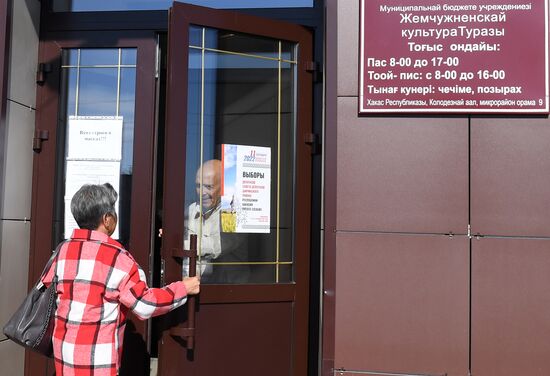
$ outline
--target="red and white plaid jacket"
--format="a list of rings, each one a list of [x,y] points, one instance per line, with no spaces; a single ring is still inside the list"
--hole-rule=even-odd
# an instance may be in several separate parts
[[[143,271],[130,254],[117,242],[101,232],[77,229],[72,236],[60,249],[58,257],[43,277],[42,282],[48,287],[56,274],[58,279],[57,290],[58,297],[53,338],[53,344],[56,372],[56,376],[106,376],[117,375],[120,363],[127,310],[131,310],[141,319],[145,319],[168,312],[184,304],[186,300],[187,291],[181,280],[161,288],[149,288]]]

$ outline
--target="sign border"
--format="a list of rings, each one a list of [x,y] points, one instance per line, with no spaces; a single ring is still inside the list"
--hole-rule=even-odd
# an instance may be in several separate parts
[[[364,37],[365,34],[364,29],[365,23],[364,14],[365,0],[360,0],[360,25],[359,29],[360,34],[359,59],[359,76],[358,115],[383,114],[402,113],[415,114],[438,113],[461,114],[501,114],[505,113],[510,114],[525,114],[542,115],[550,113],[549,82],[549,68],[548,61],[549,57],[548,34],[548,10],[549,0],[544,0],[545,16],[545,99],[545,108],[543,109],[484,109],[451,109],[435,108],[403,109],[367,109],[363,108],[364,88],[364,46],[365,48]]]

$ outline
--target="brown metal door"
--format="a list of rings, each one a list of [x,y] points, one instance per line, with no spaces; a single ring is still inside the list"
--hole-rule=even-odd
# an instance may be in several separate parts
[[[309,279],[311,152],[306,142],[311,131],[311,73],[307,72],[311,56],[311,34],[303,27],[234,13],[175,3],[170,15],[166,137],[164,171],[162,261],[164,265],[164,284],[180,279],[187,269],[185,260],[180,257],[192,232],[198,236],[198,273],[202,273],[202,287],[194,313],[187,312],[189,304],[163,318],[159,354],[159,375],[303,375],[307,374],[308,283]],[[194,328],[187,331],[190,313],[195,315]],[[181,334],[194,334],[193,348],[189,350],[190,340]]]
[[[70,189],[85,183],[98,183],[108,175],[100,171],[112,170],[109,177],[116,179],[119,198],[118,210],[120,221],[117,238],[127,247],[145,270],[149,271],[149,257],[152,239],[153,181],[155,126],[155,66],[156,34],[149,31],[111,32],[59,32],[45,33],[40,45],[39,60],[41,67],[38,76],[36,131],[33,147],[34,151],[32,213],[29,271],[29,286],[35,283],[56,244],[70,235],[70,217],[66,205]],[[117,145],[122,156],[106,161],[83,154],[73,159],[67,150],[78,148],[78,142],[70,138],[71,130],[80,121],[88,121],[87,125],[106,127],[115,124],[122,132]],[[129,327],[136,329],[127,331],[125,345],[140,361],[129,356],[123,357],[122,374],[143,375],[149,373],[146,339],[146,323],[131,316]],[[53,375],[53,363],[31,352],[26,352],[25,375]]]

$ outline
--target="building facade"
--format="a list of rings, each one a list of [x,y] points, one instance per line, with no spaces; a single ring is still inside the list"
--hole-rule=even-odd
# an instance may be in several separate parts
[[[23,1],[0,0],[0,176],[2,221],[0,259],[0,322],[5,322],[37,278],[52,249],[75,228],[66,202],[83,182],[111,182],[120,193],[118,238],[143,266],[153,287],[179,279],[185,270],[191,209],[201,204],[201,193],[210,187],[196,171],[211,158],[224,162],[218,254],[209,250],[200,227],[198,249],[204,281],[199,300],[165,317],[142,322],[130,317],[121,375],[340,375],[477,376],[546,375],[550,373],[548,320],[550,305],[545,293],[550,281],[550,229],[549,125],[546,113],[391,112],[359,114],[362,29],[361,0],[241,2],[228,2],[198,1],[193,4],[162,2]],[[25,351],[2,336],[0,340],[0,373],[8,375],[53,375],[52,362]]]

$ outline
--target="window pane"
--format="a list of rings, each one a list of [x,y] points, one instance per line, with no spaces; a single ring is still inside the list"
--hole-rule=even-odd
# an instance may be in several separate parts
[[[248,55],[279,56],[279,41],[242,35],[232,35],[209,28],[206,37],[213,49],[213,42],[239,54],[235,54],[192,48],[189,57],[189,71],[185,209],[187,234],[197,234],[203,283],[279,283],[292,281],[293,244],[294,146],[295,68],[294,64]]]
[[[99,184],[106,182],[111,183],[119,193],[117,208],[119,220],[116,232],[113,236],[127,245],[130,228],[130,209],[132,177],[133,143],[135,107],[136,67],[118,67],[118,49],[71,49],[62,51],[62,60],[67,67],[62,68],[61,77],[60,118],[62,132],[58,132],[59,144],[66,148],[59,148],[58,157],[55,214],[54,222],[56,241],[68,238],[75,225],[69,206],[71,197],[81,185],[86,183]],[[128,66],[135,62],[136,49],[122,49],[123,57]],[[111,64],[115,57],[114,67],[104,68],[103,64]],[[77,58],[80,52],[80,66]]]
[[[65,66],[76,66],[78,63],[78,50],[63,50],[62,59],[62,65]]]
[[[120,100],[119,115],[123,117],[122,151],[122,159],[121,172],[124,174],[132,174],[133,154],[134,118],[135,101],[136,69],[134,68],[121,68],[120,87]]]
[[[191,46],[202,47],[202,39],[203,27],[193,26],[192,25],[189,29],[189,45]]]
[[[258,36],[253,36],[245,34],[222,30],[218,30],[210,28],[206,28],[205,48],[208,48],[266,57],[274,59],[278,59],[279,55],[279,41]],[[292,48],[292,44],[287,42],[282,42],[282,59],[289,60],[293,59]]]
[[[136,65],[137,63],[137,50],[135,49],[131,49],[125,48],[127,49],[121,49],[121,64],[124,65]]]
[[[63,70],[63,74],[62,81],[64,85],[66,91],[67,99],[65,103],[65,108],[64,112],[67,118],[71,115],[76,115],[76,99],[77,77],[77,68],[68,68]]]
[[[144,0],[140,1],[132,0],[113,0],[109,1],[87,0],[53,0],[53,10],[56,12],[63,12],[72,11],[76,12],[87,11],[103,11],[126,10],[157,10],[168,9],[172,4],[172,0]],[[260,1],[254,0],[190,0],[178,2],[193,4],[213,8],[224,9],[255,8],[273,8],[296,7],[313,7],[313,0],[264,0]]]
[[[80,49],[80,66],[106,65],[118,65],[119,51],[118,49]]]
[[[293,270],[292,265],[281,265],[279,268],[279,274],[278,276],[280,283],[289,283],[294,281]]]
[[[118,70],[115,68],[80,68],[78,108],[78,115],[88,115],[92,116],[105,115],[116,115],[117,99],[117,84]]]
[[[283,41],[281,44],[282,59],[287,60],[293,61],[296,60],[295,53],[294,54],[295,46],[293,43]]]

